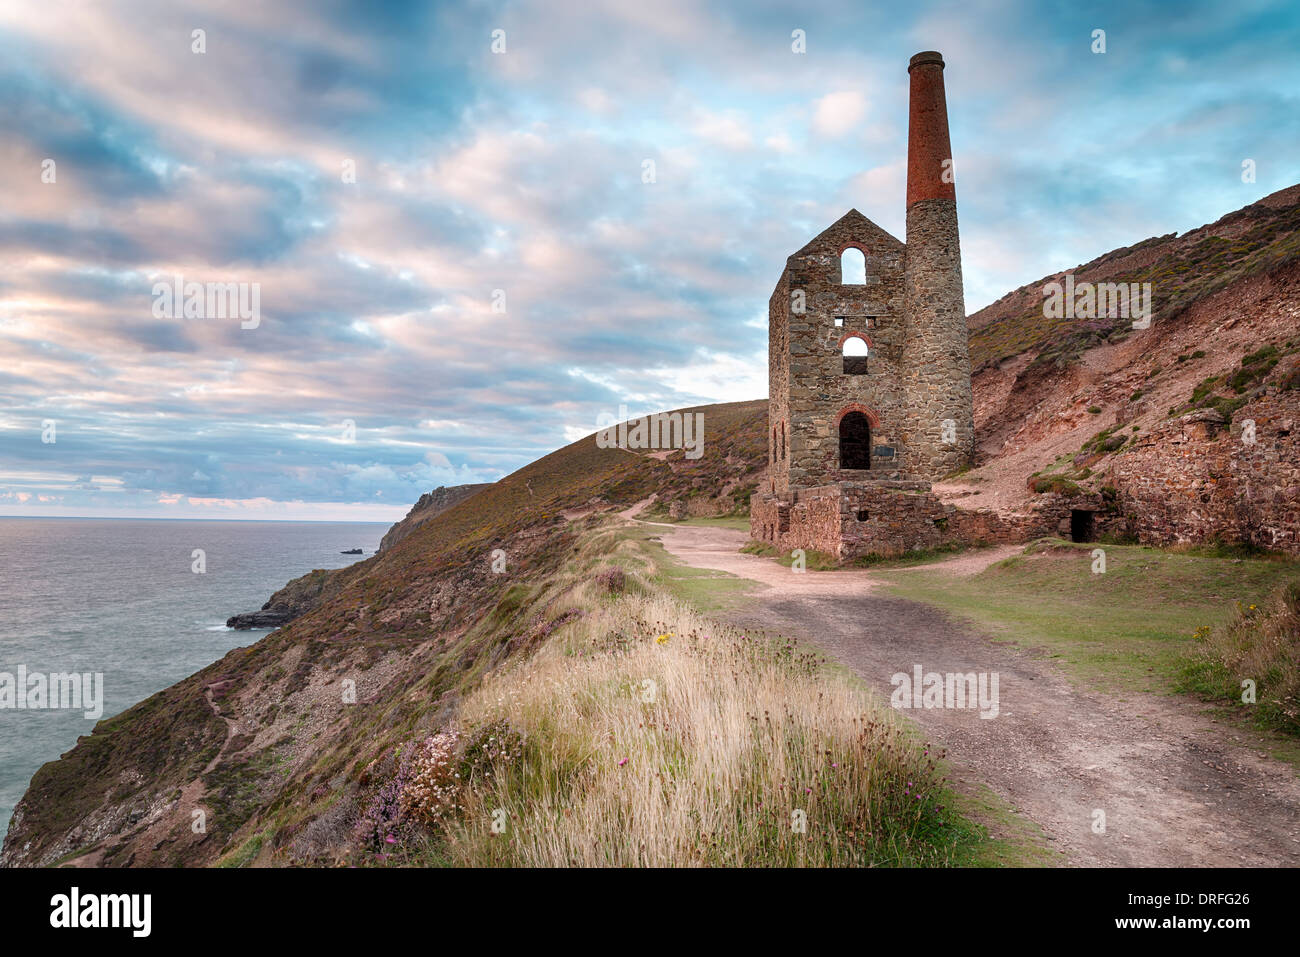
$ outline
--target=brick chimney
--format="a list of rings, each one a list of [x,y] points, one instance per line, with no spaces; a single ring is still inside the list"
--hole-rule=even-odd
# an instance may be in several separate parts
[[[943,199],[955,201],[955,190],[950,170],[951,155],[943,73],[945,64],[939,52],[926,51],[912,57],[908,68],[910,79],[907,204],[909,208],[920,200]],[[949,169],[948,182],[944,182],[945,162]]]
[[[960,250],[944,82],[944,62],[938,51],[916,53],[909,63],[910,84],[904,308],[907,324],[905,352],[905,386],[911,413],[911,431],[904,438],[904,469],[923,479],[934,480],[970,463],[974,447],[971,373],[960,259]]]

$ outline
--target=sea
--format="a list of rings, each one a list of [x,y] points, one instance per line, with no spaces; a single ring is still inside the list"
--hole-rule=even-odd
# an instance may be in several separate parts
[[[270,522],[0,517],[0,686],[8,673],[15,684],[22,667],[29,678],[63,672],[102,676],[102,717],[108,718],[218,660],[231,649],[256,642],[267,630],[234,631],[223,624],[232,614],[255,610],[288,581],[314,569],[342,567],[373,555],[389,523]],[[82,710],[18,707],[18,694],[7,708],[0,687],[0,835],[7,831],[13,809],[39,767],[73,748],[79,736],[90,734],[97,720]],[[363,548],[363,555],[340,554],[351,548]],[[93,676],[81,687],[93,691]]]

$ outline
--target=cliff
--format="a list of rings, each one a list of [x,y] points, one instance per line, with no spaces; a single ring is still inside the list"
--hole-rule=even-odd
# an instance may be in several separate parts
[[[417,525],[387,550],[292,592],[313,606],[283,627],[95,727],[70,751],[39,769],[14,814],[0,859],[5,866],[45,865],[67,858],[95,866],[208,865],[225,858],[330,861],[349,847],[362,793],[373,784],[373,764],[421,728],[435,727],[486,672],[536,648],[567,613],[553,589],[557,574],[571,559],[586,516],[625,508],[659,494],[677,502],[734,506],[736,498],[717,499],[714,488],[747,486],[764,463],[765,401],[686,409],[703,412],[710,438],[702,458],[598,448],[593,436],[558,450]]]
[[[414,504],[404,519],[394,525],[382,538],[379,547],[380,552],[389,549],[427,521],[480,490],[487,487],[487,483],[482,483],[438,488],[421,496],[419,500]]]

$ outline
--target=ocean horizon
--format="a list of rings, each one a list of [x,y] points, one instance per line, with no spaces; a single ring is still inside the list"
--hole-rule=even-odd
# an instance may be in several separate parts
[[[391,523],[290,520],[0,516],[0,824],[7,831],[14,807],[39,767],[69,750],[101,720],[113,716],[266,634],[268,629],[237,631],[224,626],[230,615],[257,609],[286,582],[317,568],[341,568],[372,555]],[[38,685],[51,674],[102,675],[100,715],[87,718],[86,700],[77,707],[50,707],[53,695],[27,697],[13,693],[19,673]],[[351,548],[363,548],[362,556],[340,554]],[[94,694],[94,681],[88,678],[84,690]]]

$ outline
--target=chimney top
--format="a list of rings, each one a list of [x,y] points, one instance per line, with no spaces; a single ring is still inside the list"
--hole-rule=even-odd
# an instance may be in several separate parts
[[[907,205],[909,209],[919,201],[935,199],[956,200],[951,174],[951,152],[944,85],[943,59],[937,51],[924,51],[912,57],[909,66],[909,108],[907,186]]]
[[[936,51],[923,51],[912,56],[909,62],[908,70],[909,74],[913,68],[919,65],[926,64],[934,64],[938,66],[942,69],[945,65],[942,57],[940,53]]]

